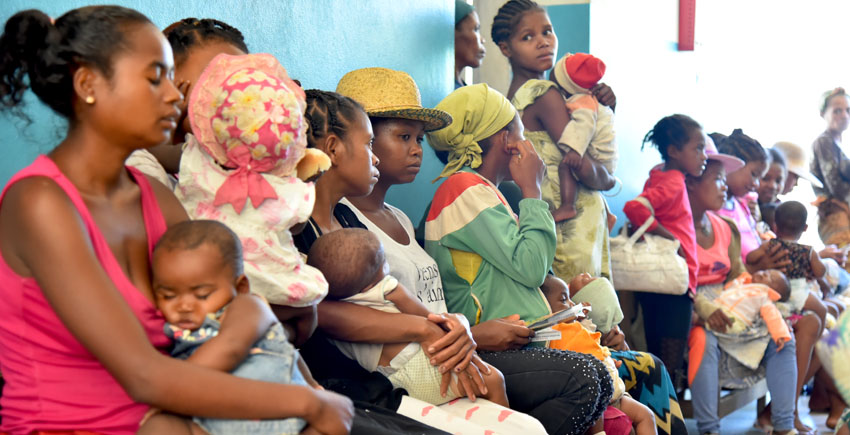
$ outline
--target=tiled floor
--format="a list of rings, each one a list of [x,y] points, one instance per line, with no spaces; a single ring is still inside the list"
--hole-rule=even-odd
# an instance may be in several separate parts
[[[721,422],[721,434],[736,435],[756,435],[764,433],[752,427],[756,417],[756,401],[726,417]],[[827,428],[825,424],[826,420],[827,414],[809,414],[808,409],[808,396],[804,396],[800,398],[799,406],[802,421],[806,424],[817,429],[818,434],[832,434],[832,430]],[[693,419],[687,419],[686,422],[689,434],[698,434],[696,423]]]

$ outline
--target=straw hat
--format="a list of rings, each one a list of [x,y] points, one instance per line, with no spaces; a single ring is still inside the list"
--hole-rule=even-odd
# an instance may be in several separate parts
[[[447,113],[440,110],[423,108],[418,88],[411,76],[404,72],[384,68],[375,67],[355,70],[344,75],[338,84],[336,92],[353,99],[362,105],[370,117],[397,118],[421,121],[425,122],[425,130],[430,131],[440,129],[450,124],[453,118]]]
[[[774,144],[773,148],[777,149],[782,152],[786,159],[787,167],[788,171],[808,181],[814,186],[819,188],[823,187],[822,182],[809,172],[809,160],[808,155],[802,147],[794,143],[781,141]]]

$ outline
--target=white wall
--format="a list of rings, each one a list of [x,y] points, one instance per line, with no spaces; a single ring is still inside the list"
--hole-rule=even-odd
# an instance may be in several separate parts
[[[622,158],[617,174],[625,183],[624,191],[611,201],[612,209],[619,213],[624,202],[639,193],[650,167],[661,160],[653,149],[640,151],[641,139],[659,118],[677,112],[691,115],[710,132],[718,131],[728,134],[737,126],[768,147],[781,139],[796,142],[807,148],[824,127],[817,110],[818,97],[822,91],[839,86],[849,86],[850,58],[846,53],[846,29],[850,3],[840,0],[806,2],[783,0],[714,0],[697,2],[695,52],[676,52],[678,32],[678,0],[591,0],[591,52],[604,60],[608,67],[604,79],[617,93],[616,130]],[[801,182],[800,190],[810,193],[810,188]]]

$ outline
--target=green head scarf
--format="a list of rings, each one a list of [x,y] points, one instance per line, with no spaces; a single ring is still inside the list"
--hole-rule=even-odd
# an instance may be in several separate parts
[[[465,166],[475,169],[481,165],[483,152],[478,142],[497,133],[511,122],[517,112],[511,103],[500,93],[484,84],[477,84],[459,88],[450,94],[437,105],[436,109],[447,112],[452,116],[453,122],[445,128],[428,133],[428,142],[436,151],[449,151],[448,162],[438,178],[450,176]]]
[[[467,16],[474,11],[474,7],[463,0],[455,0],[455,27]]]

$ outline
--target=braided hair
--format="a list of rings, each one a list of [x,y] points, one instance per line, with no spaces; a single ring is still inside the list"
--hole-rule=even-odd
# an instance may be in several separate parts
[[[717,144],[718,152],[732,155],[741,159],[747,163],[754,162],[765,162],[769,165],[771,160],[769,155],[759,142],[743,133],[742,129],[735,129],[732,134],[722,141]]]
[[[242,33],[236,28],[216,19],[209,19],[185,18],[166,27],[163,32],[172,48],[176,64],[181,64],[188,56],[189,51],[196,46],[211,42],[221,42],[233,45],[245,53],[249,52]]]
[[[497,14],[494,18],[491,30],[491,40],[497,45],[508,40],[525,13],[533,11],[545,11],[542,7],[532,0],[511,0],[500,7]]]
[[[342,139],[346,137],[350,122],[354,120],[358,111],[365,114],[365,110],[359,103],[352,99],[334,92],[324,91],[316,89],[305,90],[307,106],[305,116],[308,122],[307,137],[308,147],[318,148],[320,143],[331,133]]]
[[[656,123],[653,128],[645,135],[641,149],[649,142],[659,151],[664,162],[668,161],[668,147],[671,145],[680,151],[688,143],[694,130],[701,130],[701,125],[693,119],[686,115],[680,114],[675,114],[663,118]]]
[[[99,71],[108,79],[112,77],[113,58],[119,52],[128,48],[125,36],[132,26],[151,23],[149,19],[135,10],[117,6],[90,6],[71,10],[54,21],[42,11],[32,9],[19,12],[7,20],[0,41],[0,109],[21,108],[24,92],[29,88],[44,103],[64,118],[73,121],[75,116],[73,106],[75,95],[73,75],[77,68],[84,65]],[[16,113],[28,119],[20,110]]]

